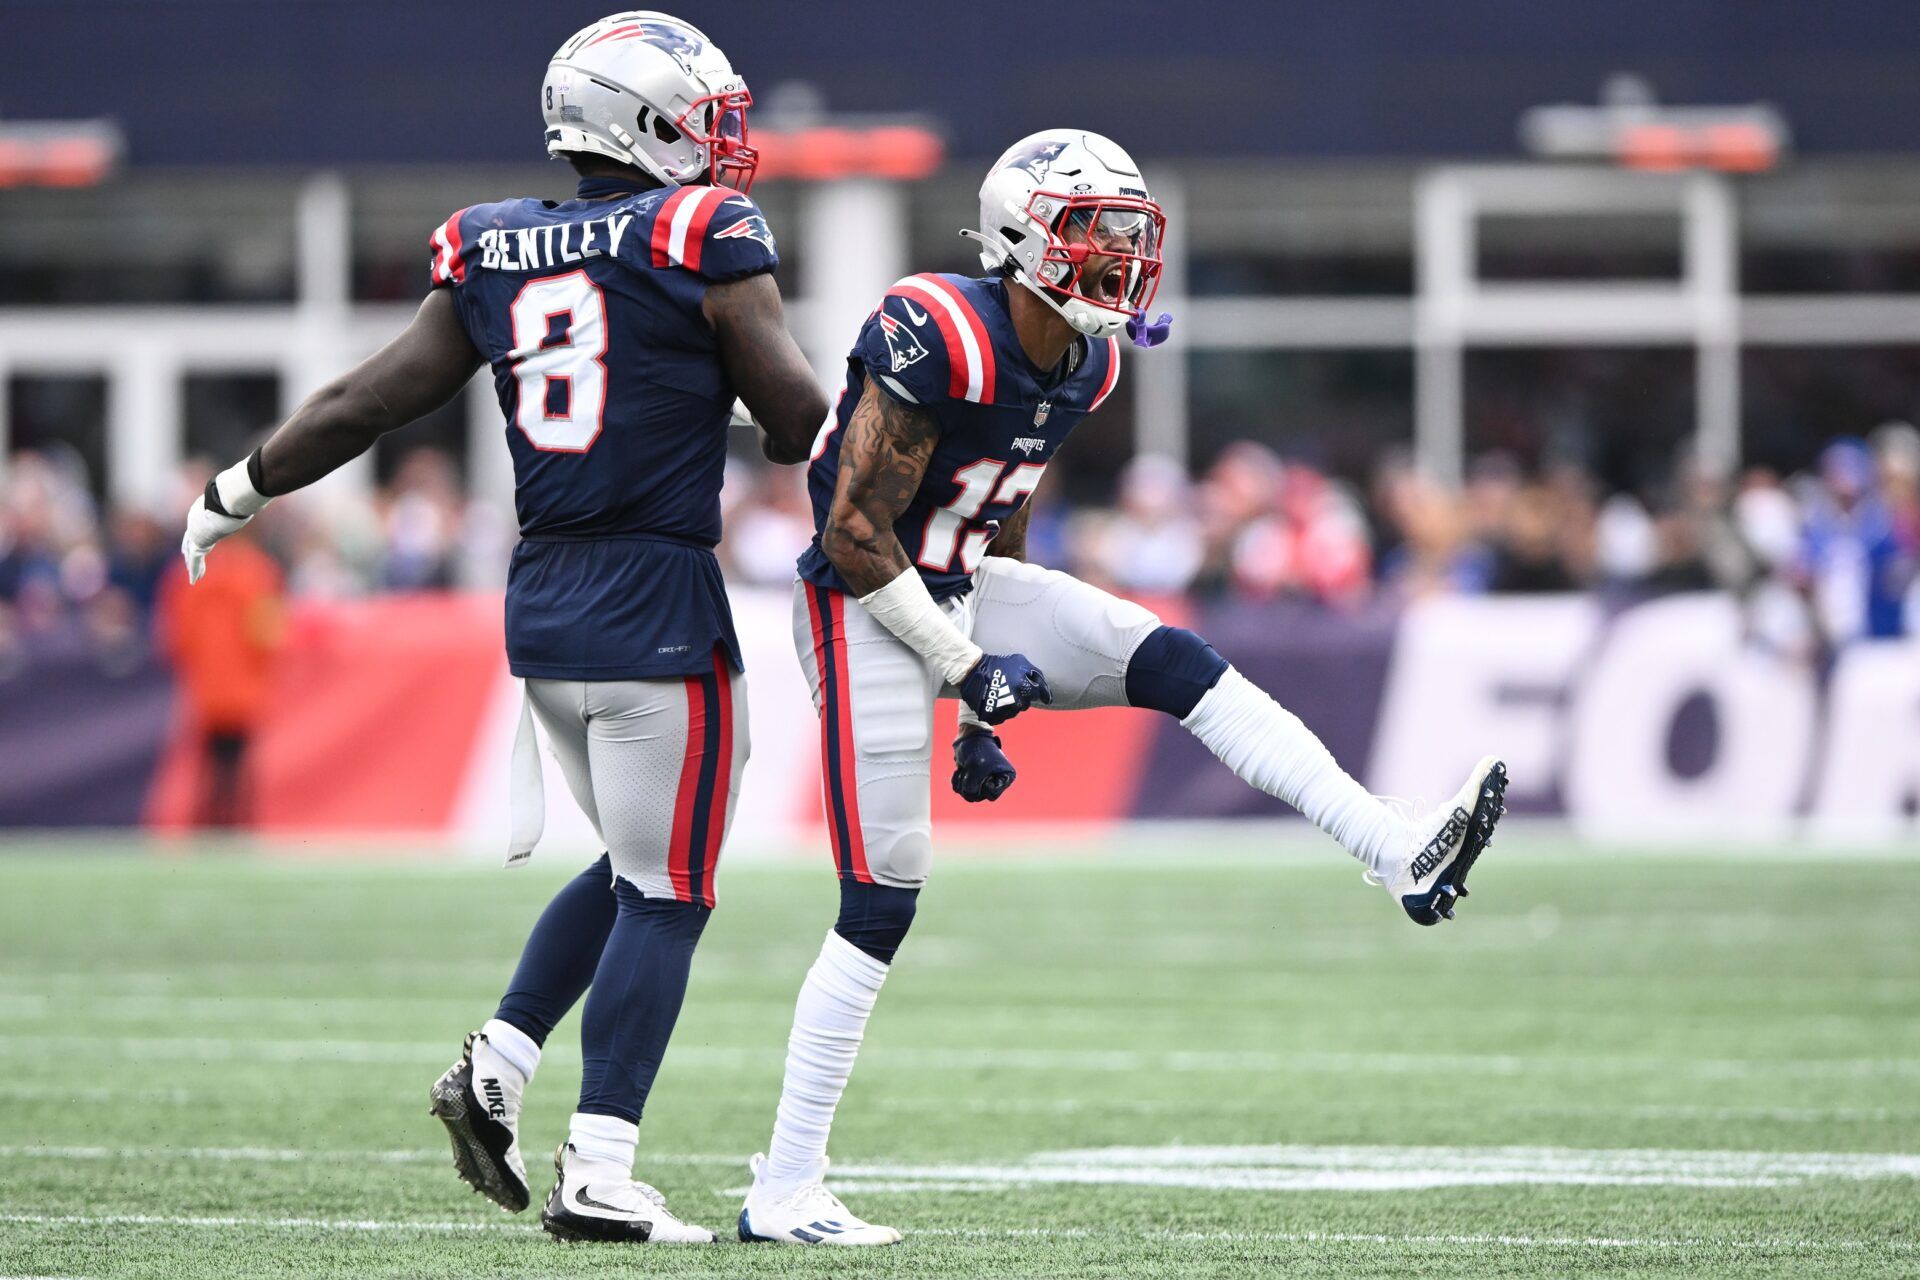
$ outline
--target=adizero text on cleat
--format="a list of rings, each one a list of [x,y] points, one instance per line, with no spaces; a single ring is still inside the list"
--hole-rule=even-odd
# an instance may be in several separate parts
[[[1430,925],[1454,918],[1458,901],[1468,896],[1465,878],[1490,843],[1496,825],[1505,811],[1504,796],[1508,780],[1505,764],[1495,757],[1485,757],[1476,765],[1463,787],[1447,805],[1415,821],[1405,863],[1382,874],[1379,880],[1417,924]]]
[[[468,1035],[460,1058],[430,1089],[430,1111],[448,1130],[457,1174],[472,1188],[509,1212],[521,1212],[531,1203],[528,1180],[519,1149],[517,1130],[524,1080],[490,1048],[482,1032]]]
[[[714,1243],[716,1234],[704,1228],[683,1222],[667,1209],[663,1195],[648,1184],[633,1181],[625,1170],[584,1160],[569,1142],[561,1146],[555,1156],[556,1182],[541,1215],[541,1226],[556,1239],[569,1242],[584,1241],[641,1244]]]
[[[882,1246],[897,1243],[903,1238],[897,1229],[865,1222],[852,1213],[822,1184],[827,1162],[823,1156],[815,1175],[792,1188],[776,1191],[762,1178],[766,1157],[757,1153],[749,1163],[755,1177],[737,1221],[737,1237],[743,1242],[756,1242],[840,1246]]]

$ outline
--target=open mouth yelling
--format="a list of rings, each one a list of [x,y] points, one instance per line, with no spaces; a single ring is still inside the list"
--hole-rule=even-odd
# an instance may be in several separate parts
[[[1121,300],[1125,284],[1126,272],[1124,266],[1117,263],[1098,276],[1095,287],[1095,297],[1103,303],[1118,304]]]

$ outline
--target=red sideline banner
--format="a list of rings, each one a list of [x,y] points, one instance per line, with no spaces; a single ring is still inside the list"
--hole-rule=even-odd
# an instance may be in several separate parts
[[[392,833],[446,834],[452,827],[476,742],[504,672],[502,600],[494,595],[431,595],[334,602],[301,602],[292,609],[287,642],[274,671],[271,707],[252,744],[251,780],[256,826],[269,832]],[[149,796],[147,823],[164,831],[188,825],[202,784],[197,730],[183,708],[178,714]]]

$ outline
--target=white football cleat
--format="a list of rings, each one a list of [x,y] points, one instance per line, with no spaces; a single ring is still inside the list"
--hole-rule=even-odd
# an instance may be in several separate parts
[[[664,1195],[650,1185],[632,1180],[626,1171],[614,1165],[585,1160],[570,1143],[562,1143],[555,1156],[556,1182],[541,1215],[541,1225],[559,1240],[667,1244],[702,1244],[715,1242],[716,1235],[705,1228],[683,1222],[666,1208]]]
[[[1368,881],[1382,885],[1416,923],[1429,926],[1454,917],[1456,899],[1467,897],[1466,875],[1490,842],[1497,821],[1505,813],[1504,794],[1509,779],[1503,761],[1488,756],[1477,763],[1463,787],[1447,805],[1412,820],[1410,841],[1404,859],[1384,874],[1366,873]]]
[[[528,1178],[519,1146],[517,1130],[526,1078],[490,1045],[485,1034],[477,1031],[467,1036],[460,1059],[430,1089],[430,1110],[449,1130],[457,1173],[463,1181],[507,1211],[518,1212],[528,1208],[530,1197]]]
[[[816,1175],[785,1195],[771,1195],[763,1190],[761,1174],[766,1161],[765,1154],[754,1154],[749,1163],[755,1179],[738,1218],[738,1236],[741,1241],[843,1246],[882,1246],[898,1243],[903,1235],[895,1228],[870,1224],[854,1215],[822,1183],[828,1162],[823,1157]]]

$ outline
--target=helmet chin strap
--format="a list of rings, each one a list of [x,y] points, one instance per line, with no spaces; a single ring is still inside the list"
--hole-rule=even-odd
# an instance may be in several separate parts
[[[1064,306],[1053,297],[1050,289],[1027,273],[1017,257],[1004,242],[975,230],[963,229],[958,233],[1002,254],[1002,262],[1011,266],[1014,280],[1021,284],[1052,309],[1075,331],[1090,337],[1101,336],[1101,327],[1096,321],[1093,328],[1088,328],[1086,321],[1069,313]]]

